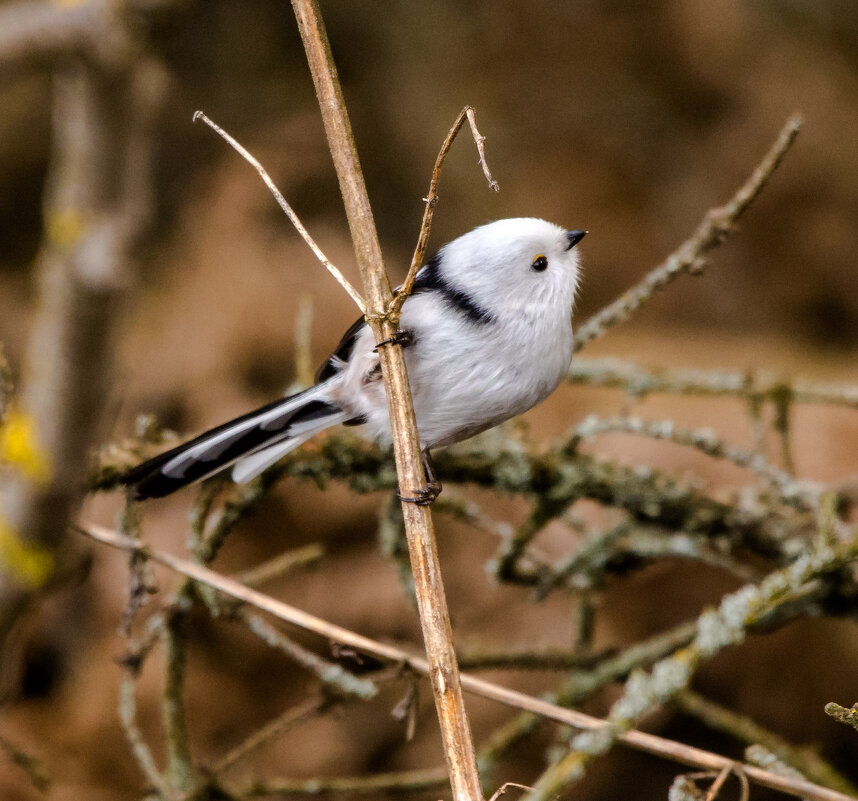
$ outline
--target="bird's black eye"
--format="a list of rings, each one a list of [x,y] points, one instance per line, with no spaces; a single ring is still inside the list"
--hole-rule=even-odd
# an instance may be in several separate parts
[[[539,254],[535,258],[531,265],[531,267],[534,271],[541,272],[548,268],[548,261],[545,255]]]

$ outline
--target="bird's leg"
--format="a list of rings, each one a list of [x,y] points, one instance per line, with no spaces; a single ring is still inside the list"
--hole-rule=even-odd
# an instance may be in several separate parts
[[[378,349],[384,346],[396,344],[403,345],[401,346],[405,347],[413,343],[413,332],[406,330],[397,330],[392,336],[377,343],[372,352],[378,352]]]
[[[425,474],[426,482],[426,487],[415,491],[413,497],[406,497],[401,495],[397,489],[396,494],[400,501],[422,506],[429,506],[435,501],[442,491],[442,483],[436,478],[434,462],[428,448],[421,450],[421,456]]]

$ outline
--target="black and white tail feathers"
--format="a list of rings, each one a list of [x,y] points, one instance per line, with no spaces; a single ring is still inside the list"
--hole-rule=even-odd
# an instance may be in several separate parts
[[[232,478],[239,483],[250,481],[290,451],[323,429],[348,421],[350,415],[326,400],[325,386],[321,384],[295,395],[277,400],[206,432],[137,466],[122,478],[122,483],[132,488],[136,500],[165,496],[187,485],[206,478],[234,464]]]

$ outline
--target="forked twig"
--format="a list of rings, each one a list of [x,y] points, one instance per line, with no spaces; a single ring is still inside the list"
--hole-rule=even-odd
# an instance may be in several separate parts
[[[497,799],[506,794],[507,791],[510,787],[527,791],[534,790],[531,786],[509,781],[511,782],[506,782],[497,789],[490,798],[489,801],[497,801]]]
[[[714,801],[717,797],[722,787],[733,770],[733,765],[726,765],[718,774],[709,789],[705,797],[705,801]]]
[[[500,187],[491,174],[485,156],[485,137],[481,135],[476,126],[475,111],[472,106],[465,106],[459,114],[444,141],[439,152],[434,165],[428,193],[424,200],[425,208],[418,239],[407,275],[399,291],[395,296],[389,307],[388,314],[395,319],[399,314],[406,299],[411,293],[416,275],[423,263],[428,243],[434,211],[438,199],[437,188],[439,183],[441,169],[454,140],[467,119],[478,151],[480,164],[490,188],[497,192]]]
[[[405,663],[421,675],[429,675],[430,667],[427,661],[395,646],[373,640],[326,621],[238,583],[203,566],[162,551],[149,548],[104,527],[88,523],[76,527],[77,531],[93,539],[118,549],[135,551],[187,577],[212,587],[245,603],[251,604],[277,618],[368,654],[398,663]],[[506,705],[526,710],[555,721],[586,730],[604,729],[608,724],[604,720],[533,697],[463,673],[461,680],[463,688]],[[726,766],[737,767],[733,760],[704,750],[636,730],[628,730],[619,735],[619,741],[638,750],[706,770],[721,770]],[[782,776],[751,765],[741,765],[747,778],[759,784],[792,795],[820,801],[856,801],[852,796],[803,780]]]
[[[193,122],[201,120],[220,136],[247,161],[255,168],[285,214],[317,258],[351,297],[362,313],[366,314],[366,303],[361,295],[332,262],[328,259],[304,226],[292,208],[260,162],[244,147],[228,133],[209,118],[201,111],[196,111],[193,116]]]

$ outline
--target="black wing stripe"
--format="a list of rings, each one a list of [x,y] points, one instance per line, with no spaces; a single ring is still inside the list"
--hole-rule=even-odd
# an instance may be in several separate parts
[[[482,307],[467,293],[451,285],[448,280],[442,275],[440,267],[441,255],[436,253],[421,269],[413,286],[413,294],[432,291],[439,293],[448,303],[452,307],[465,315],[470,322],[481,324],[492,322],[493,316],[490,312]]]

